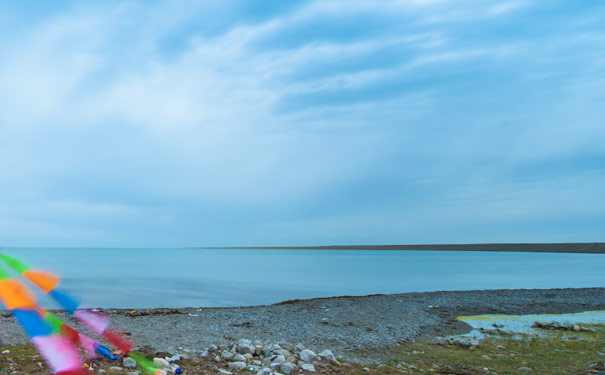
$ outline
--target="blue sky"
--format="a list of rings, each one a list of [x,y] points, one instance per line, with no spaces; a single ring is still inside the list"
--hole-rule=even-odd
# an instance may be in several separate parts
[[[0,246],[188,246],[513,242],[605,241],[605,6],[601,1],[478,0],[306,1],[182,1],[53,2],[42,6],[36,1],[0,3],[0,235]]]

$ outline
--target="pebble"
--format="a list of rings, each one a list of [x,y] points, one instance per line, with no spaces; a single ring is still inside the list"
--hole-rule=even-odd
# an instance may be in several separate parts
[[[164,368],[168,368],[170,367],[170,363],[163,358],[161,358],[155,357],[157,358],[153,358],[153,362],[156,366]]]
[[[135,360],[134,359],[129,357],[125,357],[123,360],[123,366],[127,368],[136,368],[137,365]]]
[[[223,352],[221,354],[221,358],[225,360],[229,360],[229,359],[233,358],[234,355],[229,351],[227,350],[223,350]]]
[[[233,373],[225,369],[219,368],[215,368],[222,374],[229,375],[233,375]]]
[[[531,368],[524,366],[520,367],[519,366],[518,370],[521,371],[531,372],[532,370]]]
[[[315,372],[315,368],[314,365],[309,363],[306,363],[301,365],[301,369],[305,371],[311,372]]]

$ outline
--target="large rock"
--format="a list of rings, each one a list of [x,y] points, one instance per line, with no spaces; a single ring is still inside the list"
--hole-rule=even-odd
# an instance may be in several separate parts
[[[221,354],[221,358],[225,360],[229,360],[232,359],[234,355],[230,351],[226,350],[222,350],[224,351]]]
[[[231,369],[240,370],[246,369],[247,365],[245,362],[238,361],[234,362],[230,362],[227,366]]]
[[[251,340],[243,339],[241,339],[238,343],[236,349],[236,351],[240,354],[246,354],[248,353],[253,354],[256,352],[256,348],[254,344],[253,344]]]
[[[268,366],[274,371],[276,371],[280,369],[282,363],[274,362],[275,363],[272,363]]]
[[[299,356],[301,360],[307,363],[311,363],[317,356],[314,352],[308,349],[304,349],[300,352]]]
[[[304,371],[311,372],[315,372],[315,368],[313,364],[307,363],[301,365],[301,369]]]
[[[287,375],[294,374],[297,370],[298,369],[296,365],[296,364],[289,362],[284,362],[286,363],[282,363],[280,367],[281,372],[282,372]]]
[[[335,362],[337,361],[335,356],[334,355],[331,350],[330,350],[327,349],[318,354],[318,355],[326,359],[331,362]]]

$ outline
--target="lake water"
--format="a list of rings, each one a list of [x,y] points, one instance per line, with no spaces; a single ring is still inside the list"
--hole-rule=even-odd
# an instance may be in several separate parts
[[[475,289],[605,287],[605,254],[497,253],[489,252],[401,251],[347,250],[272,250],[200,249],[34,248],[4,248],[4,253],[20,257],[34,267],[48,270],[62,276],[62,286],[69,289],[88,307],[111,307],[120,308],[234,306],[269,304],[291,299],[321,297],[447,290],[471,290]],[[44,307],[56,307],[43,296],[40,301]]]

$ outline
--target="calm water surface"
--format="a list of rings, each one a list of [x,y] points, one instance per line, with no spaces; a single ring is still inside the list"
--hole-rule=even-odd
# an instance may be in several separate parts
[[[141,308],[145,307],[230,306],[269,304],[290,299],[352,295],[449,290],[516,288],[605,287],[605,254],[568,254],[414,251],[336,250],[291,250],[181,249],[5,248],[4,253],[21,257],[33,266],[53,271],[62,277],[62,284],[82,300],[84,305],[93,307]],[[42,296],[41,304],[46,307],[56,307]]]

